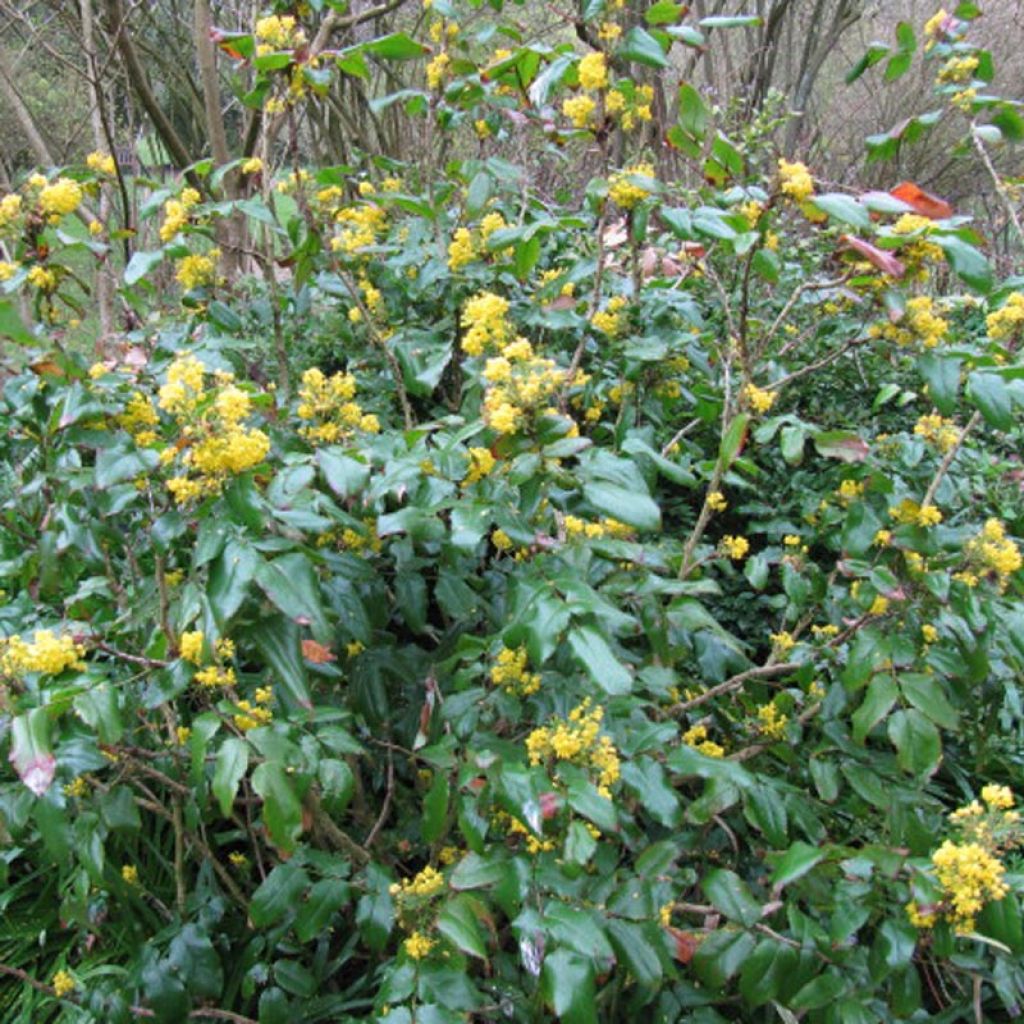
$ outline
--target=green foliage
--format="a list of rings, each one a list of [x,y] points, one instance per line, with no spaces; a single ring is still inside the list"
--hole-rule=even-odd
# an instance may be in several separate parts
[[[603,171],[571,206],[535,193],[520,170],[493,156],[453,161],[443,181],[418,181],[414,167],[275,169],[236,160],[244,195],[220,195],[227,168],[196,167],[199,189],[153,190],[141,213],[160,237],[126,262],[120,292],[138,323],[92,365],[60,345],[63,321],[86,287],[62,260],[74,241],[60,225],[111,178],[100,162],[22,184],[2,226],[12,254],[0,330],[32,351],[2,391],[0,781],[1,965],[36,978],[11,1019],[176,1022],[217,1008],[250,1021],[623,1021],[911,1021],[1013,1013],[1024,994],[1016,791],[1024,789],[1019,467],[1024,296],[1018,279],[999,283],[964,217],[925,215],[916,193],[817,194],[808,168],[782,160],[768,176],[755,171],[767,158],[709,130],[702,97],[684,89],[677,146],[706,173],[701,191],[681,191],[644,161],[614,169],[606,140],[626,119],[556,129],[600,139]],[[550,97],[594,93],[604,119],[613,89],[641,123],[644,95],[625,70],[668,59],[681,13],[660,2],[598,62],[527,46],[480,66],[437,45],[424,109],[441,130],[532,92],[538,119],[555,117]],[[221,43],[258,64],[268,122],[317,95],[320,66],[303,59],[301,26],[279,19]],[[416,60],[425,44],[396,32],[331,56],[341,74],[359,74],[367,60]],[[451,10],[436,0],[429,18],[447,41]],[[173,265],[181,303],[160,298]],[[34,308],[31,326],[15,316],[17,294]],[[716,32],[745,20],[705,19]],[[900,54],[918,46],[907,25]]]

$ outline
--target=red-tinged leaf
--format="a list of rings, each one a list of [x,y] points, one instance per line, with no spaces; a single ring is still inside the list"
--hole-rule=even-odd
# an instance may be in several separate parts
[[[542,819],[549,820],[555,816],[559,808],[561,802],[558,794],[554,792],[549,791],[540,794],[539,801],[541,809]]]
[[[685,241],[681,243],[680,250],[681,253],[693,259],[702,259],[706,254],[706,247],[699,242]]]
[[[892,254],[881,249],[864,240],[852,235],[843,235],[839,237],[841,243],[857,252],[879,270],[895,278],[901,278],[905,272],[904,264]]]
[[[815,447],[820,454],[826,457],[839,459],[845,462],[863,462],[869,451],[869,444],[857,435],[848,431],[829,431],[817,434],[814,438]]]
[[[913,182],[905,181],[891,190],[890,194],[908,204],[919,214],[934,220],[944,219],[953,216],[953,209],[947,202],[923,190]]]
[[[11,727],[12,739],[9,759],[23,783],[37,796],[41,796],[47,791],[55,776],[56,762],[50,744],[48,715],[45,708],[37,708],[14,719]]]
[[[675,960],[683,964],[689,964],[700,944],[700,939],[697,935],[668,926],[664,929],[673,942],[673,950],[672,954]]]
[[[322,664],[332,662],[338,660],[330,648],[311,639],[303,639],[301,645],[303,657],[307,660],[316,664]]]

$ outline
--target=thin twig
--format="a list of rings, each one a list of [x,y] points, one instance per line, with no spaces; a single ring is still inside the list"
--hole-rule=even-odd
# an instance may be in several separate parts
[[[752,679],[761,679],[794,671],[800,667],[799,663],[784,662],[756,667],[737,674],[697,696],[689,700],[675,704],[669,710],[670,714],[677,715],[696,707],[700,706],[720,695],[740,688],[748,681]]]
[[[380,814],[366,838],[363,844],[363,849],[369,850],[383,826],[389,813],[394,791],[394,766],[393,757],[389,751],[388,756],[387,779],[387,788]]]
[[[946,454],[939,466],[921,502],[921,508],[926,507],[931,504],[936,492],[954,459],[961,448],[969,432],[974,428],[982,416],[979,409],[973,415],[961,432],[955,444]]]

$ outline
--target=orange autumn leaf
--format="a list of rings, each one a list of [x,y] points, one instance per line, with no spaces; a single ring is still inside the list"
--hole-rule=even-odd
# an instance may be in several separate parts
[[[669,926],[664,929],[674,943],[673,955],[674,959],[683,964],[689,963],[700,944],[700,936]]]
[[[309,661],[318,664],[328,663],[337,660],[330,648],[315,641],[310,639],[304,639],[301,645],[303,657]]]
[[[947,202],[923,190],[913,182],[905,181],[891,190],[890,194],[911,206],[916,213],[934,220],[944,219],[953,215],[953,209]]]

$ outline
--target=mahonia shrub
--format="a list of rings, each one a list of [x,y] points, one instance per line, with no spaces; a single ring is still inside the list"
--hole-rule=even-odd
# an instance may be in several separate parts
[[[808,166],[706,131],[706,102],[687,84],[668,141],[703,171],[699,189],[666,180],[643,144],[654,92],[635,72],[666,65],[672,45],[704,45],[684,10],[658,3],[632,28],[619,4],[587,8],[589,53],[565,44],[484,52],[486,33],[464,41],[455,5],[426,3],[420,41],[396,32],[340,52],[315,52],[317,4],[271,11],[221,43],[259,70],[264,144],[228,168],[197,165],[181,188],[153,190],[143,208],[155,249],[137,249],[121,273],[133,325],[87,359],[62,342],[87,300],[71,255],[110,257],[110,226],[89,221],[83,204],[112,183],[111,157],[29,179],[1,200],[0,331],[27,352],[3,379],[0,535],[0,874],[6,922],[0,963],[20,1019],[74,1021],[603,1021],[946,1021],[1016,1016],[1024,994],[1021,845],[1024,637],[1020,439],[1024,280],[997,280],[970,219],[912,185],[858,194],[825,190]],[[338,74],[359,74],[375,59],[422,60],[424,85],[400,97],[440,132],[469,131],[480,149],[436,181],[391,162],[344,169],[276,165],[273,137]],[[488,150],[509,112],[599,148],[605,169],[570,206],[534,193],[522,171]],[[1010,111],[1005,101],[964,95],[985,57],[967,42],[965,6],[925,29],[951,111]],[[254,265],[226,274],[226,225],[243,223]],[[243,199],[218,193],[228,169],[243,181]],[[613,165],[610,138],[637,142]]]

